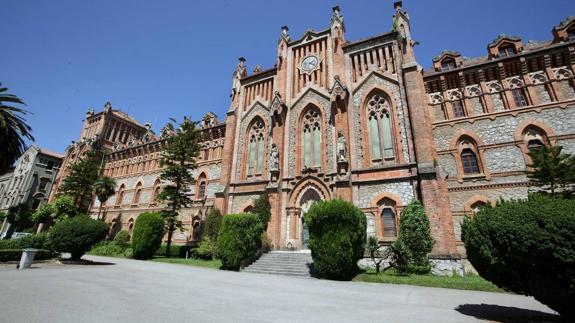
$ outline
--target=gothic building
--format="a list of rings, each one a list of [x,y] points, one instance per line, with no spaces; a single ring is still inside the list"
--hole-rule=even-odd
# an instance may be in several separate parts
[[[573,74],[575,66],[575,18],[571,17],[553,28],[553,39],[543,43],[528,42],[524,44],[520,38],[502,35],[488,45],[486,57],[467,59],[457,52],[445,52],[433,60],[433,70],[423,70],[416,60],[409,16],[397,1],[390,31],[358,41],[346,40],[344,19],[338,7],[334,7],[329,27],[320,31],[308,30],[301,38],[292,39],[288,27],[282,27],[277,45],[277,63],[271,68],[263,70],[258,66],[248,75],[245,58],[241,58],[233,75],[230,107],[223,122],[210,113],[200,122],[208,140],[195,174],[198,183],[189,193],[195,197],[194,204],[181,215],[188,230],[177,237],[180,241],[198,240],[202,220],[209,209],[215,207],[225,213],[248,212],[262,192],[268,192],[272,209],[268,232],[275,249],[297,250],[306,248],[307,234],[302,218],[313,202],[338,198],[353,202],[366,215],[369,235],[375,235],[383,244],[396,238],[401,210],[412,200],[420,200],[426,209],[435,241],[433,257],[457,260],[464,251],[460,240],[460,224],[464,214],[471,215],[478,206],[503,198],[525,197],[529,189],[526,174],[529,150],[543,145],[556,144],[564,146],[566,152],[575,153],[575,87]],[[117,193],[103,206],[106,221],[130,229],[140,212],[161,209],[154,197],[164,184],[159,178],[158,160],[165,145],[165,134],[157,138],[135,121],[117,111],[87,116],[83,133],[88,135],[90,124],[114,148],[105,158],[102,172],[118,181]],[[100,206],[96,199],[92,204],[92,213],[96,214]],[[130,133],[139,141],[127,142]],[[70,148],[66,155],[74,155],[77,148]]]

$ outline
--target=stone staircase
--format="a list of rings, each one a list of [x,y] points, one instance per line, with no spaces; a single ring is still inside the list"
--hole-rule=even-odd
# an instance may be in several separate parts
[[[254,273],[271,274],[291,276],[308,277],[312,277],[310,271],[310,266],[312,262],[311,252],[272,251],[262,255],[258,260],[243,270],[245,272]]]

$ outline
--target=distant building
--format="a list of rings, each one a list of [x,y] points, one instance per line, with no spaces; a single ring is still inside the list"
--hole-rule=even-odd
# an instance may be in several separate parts
[[[14,167],[6,173],[0,176],[0,211],[6,212],[10,207],[23,203],[29,203],[33,209],[47,203],[52,187],[61,165],[64,156],[62,155],[33,145],[28,148],[16,162]],[[0,237],[9,229],[5,220],[0,231]]]
[[[352,202],[364,212],[368,224],[367,233],[377,237],[382,244],[396,240],[401,210],[413,200],[421,200],[430,219],[435,244],[432,256],[452,264],[465,254],[460,235],[460,225],[464,215],[473,215],[479,206],[504,198],[522,198],[527,196],[529,184],[526,174],[530,150],[545,145],[563,145],[566,153],[575,153],[575,18],[571,17],[553,28],[553,39],[542,43],[524,42],[518,37],[501,35],[487,46],[487,56],[475,59],[465,59],[457,52],[446,51],[433,60],[433,69],[426,71],[416,62],[409,17],[398,1],[395,5],[391,31],[358,41],[346,41],[344,20],[338,7],[334,7],[329,27],[321,31],[308,30],[301,38],[292,39],[287,27],[282,27],[277,44],[277,62],[274,67],[262,70],[258,65],[248,76],[245,59],[241,58],[233,75],[231,101],[225,120],[219,121],[211,112],[200,122],[207,139],[195,175],[196,185],[189,191],[195,202],[179,216],[188,230],[176,237],[179,242],[198,240],[201,224],[207,211],[214,206],[224,213],[248,212],[262,192],[268,191],[272,210],[268,233],[275,249],[307,249],[307,229],[301,219],[314,201],[340,198]],[[104,159],[102,173],[117,179],[117,193],[103,206],[106,221],[118,228],[131,229],[140,212],[163,209],[154,199],[164,184],[159,177],[161,170],[158,162],[164,148],[167,129],[157,138],[145,137],[145,131],[134,121],[99,122],[100,113],[86,118],[82,138],[89,132],[113,147]],[[66,160],[72,160],[79,148],[68,149]],[[100,204],[94,200],[91,213],[97,214]]]

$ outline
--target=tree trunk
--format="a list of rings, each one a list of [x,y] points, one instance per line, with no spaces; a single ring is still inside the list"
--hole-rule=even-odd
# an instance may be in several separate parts
[[[170,223],[168,227],[168,238],[166,252],[166,257],[169,258],[171,257],[171,246],[173,231],[173,225],[170,221]]]
[[[41,233],[44,226],[44,222],[39,222],[38,225],[36,233],[39,234],[37,233]]]
[[[102,207],[102,203],[100,200],[100,204],[98,212],[97,219],[100,220],[100,218]]]

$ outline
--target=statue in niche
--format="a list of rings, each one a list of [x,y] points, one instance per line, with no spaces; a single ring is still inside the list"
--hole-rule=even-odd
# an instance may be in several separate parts
[[[272,144],[272,146],[270,154],[270,170],[279,170],[279,152],[276,144]]]
[[[346,140],[342,132],[339,132],[338,136],[337,147],[337,161],[340,162],[346,162],[346,148],[347,150],[346,144]]]

